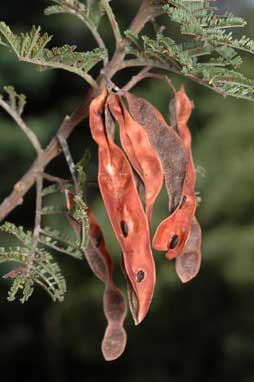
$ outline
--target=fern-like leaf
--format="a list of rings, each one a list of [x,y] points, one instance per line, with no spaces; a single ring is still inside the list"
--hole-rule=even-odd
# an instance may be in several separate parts
[[[17,94],[13,86],[5,86],[4,89],[6,92],[8,96],[7,100],[5,100],[6,103],[15,114],[20,117],[23,114],[24,108],[26,104],[26,96],[23,94]],[[0,99],[3,99],[3,97],[4,96],[0,95]]]
[[[20,300],[22,303],[27,301],[32,294],[34,289],[34,283],[36,283],[44,288],[54,301],[62,301],[66,290],[66,284],[59,267],[53,260],[52,256],[46,251],[42,249],[36,249],[36,256],[28,272],[27,266],[30,250],[31,249],[24,246],[22,247],[10,248],[7,250],[3,248],[0,248],[0,261],[1,263],[5,262],[23,265],[14,269],[3,277],[9,279],[13,279],[12,285],[8,294],[8,298],[11,302],[15,299],[18,292],[22,293]],[[12,227],[10,231],[14,232],[14,227]]]
[[[48,42],[53,38],[46,33],[40,35],[40,27],[36,28],[34,26],[29,33],[23,33],[19,36],[14,34],[8,26],[4,22],[0,22],[0,34],[4,38],[4,42],[12,49],[20,61],[23,61],[35,64],[41,68],[47,69],[51,68],[62,69],[77,74],[87,81],[91,86],[96,87],[96,83],[88,73],[92,67],[105,58],[106,52],[102,49],[98,48],[87,52],[76,52],[76,47],[74,46],[65,45],[61,47],[56,47],[50,50],[46,48]]]
[[[127,52],[128,56],[133,56],[144,65],[148,65],[167,70],[177,74],[183,75],[218,92],[224,96],[228,95],[249,100],[254,101],[254,82],[246,78],[235,70],[242,64],[242,60],[238,53],[240,49],[254,54],[254,41],[244,36],[239,40],[234,38],[232,32],[227,32],[227,28],[243,27],[247,24],[242,18],[236,17],[230,13],[226,13],[223,15],[217,15],[213,6],[213,1],[185,0],[167,0],[161,2],[164,10],[172,20],[180,25],[180,29],[183,36],[183,42],[177,42],[169,36],[163,34],[157,26],[156,31],[156,35],[154,39],[149,36],[138,36],[126,30],[126,36],[132,43]],[[188,40],[186,41],[185,35],[188,35]]]
[[[63,253],[75,258],[80,259],[82,259],[83,255],[81,250],[80,249],[80,243],[76,240],[74,240],[68,236],[60,234],[57,230],[53,230],[49,227],[45,227],[45,228],[41,230],[40,241],[40,242],[46,246],[51,248],[61,253]]]

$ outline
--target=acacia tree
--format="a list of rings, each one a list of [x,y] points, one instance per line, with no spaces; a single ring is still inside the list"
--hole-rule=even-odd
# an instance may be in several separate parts
[[[42,69],[62,69],[78,75],[91,86],[83,104],[70,116],[66,117],[46,148],[42,148],[38,139],[22,117],[26,99],[11,86],[5,88],[7,95],[0,98],[0,106],[11,116],[26,135],[37,154],[37,158],[0,206],[0,217],[1,221],[22,202],[23,198],[30,188],[36,185],[36,202],[34,232],[28,231],[7,222],[1,226],[2,231],[14,235],[22,245],[12,248],[0,248],[0,261],[14,264],[13,269],[3,277],[13,279],[8,298],[12,301],[21,290],[21,302],[26,302],[33,292],[35,282],[43,287],[55,301],[62,301],[66,290],[65,280],[58,265],[53,259],[50,249],[81,259],[84,254],[94,274],[106,284],[103,303],[108,324],[102,346],[105,358],[109,360],[117,357],[123,352],[126,342],[126,335],[123,326],[126,310],[123,296],[113,282],[111,260],[107,252],[101,230],[86,202],[86,183],[85,168],[90,160],[88,151],[77,165],[73,163],[67,141],[71,133],[80,122],[89,116],[91,133],[99,148],[99,164],[98,181],[105,206],[123,253],[123,269],[127,279],[129,303],[135,323],[141,322],[147,312],[152,298],[155,281],[155,271],[150,249],[149,226],[153,204],[161,188],[164,178],[169,198],[169,217],[159,225],[152,242],[153,248],[166,251],[169,259],[176,258],[176,271],[184,283],[196,275],[200,264],[200,228],[195,218],[196,198],[194,190],[195,182],[195,171],[191,155],[190,136],[187,125],[192,105],[183,89],[177,92],[169,78],[172,73],[190,79],[224,96],[231,96],[254,101],[254,82],[244,77],[238,70],[242,62],[239,52],[244,51],[254,54],[254,42],[244,36],[238,39],[226,30],[245,26],[246,21],[229,13],[219,15],[213,1],[197,0],[143,0],[128,29],[121,32],[109,0],[52,0],[54,4],[45,9],[45,15],[68,13],[80,19],[91,32],[98,46],[91,52],[77,52],[75,46],[66,45],[49,49],[48,44],[53,38],[36,26],[28,32],[17,35],[4,22],[0,22],[0,44],[10,49],[20,61],[31,63]],[[146,78],[152,78],[156,81],[166,81],[172,94],[170,105],[170,126],[156,109],[145,100],[135,97],[130,93],[131,89]],[[42,225],[42,215],[60,212],[53,206],[44,205],[45,196],[58,192],[66,192],[67,217],[79,240],[61,236],[59,231]],[[63,151],[72,175],[71,181],[47,173],[46,166]],[[115,37],[115,49],[111,58],[100,30],[100,22],[103,17],[107,17]],[[114,77],[119,71],[134,67],[140,69],[121,90],[114,82]],[[121,148],[114,144],[114,125],[119,124]],[[177,37],[173,38],[167,28],[168,21],[178,29]],[[102,66],[96,79],[89,72],[97,64]],[[145,24],[151,24],[149,35],[142,32]],[[43,188],[44,179],[52,183],[49,187]]]

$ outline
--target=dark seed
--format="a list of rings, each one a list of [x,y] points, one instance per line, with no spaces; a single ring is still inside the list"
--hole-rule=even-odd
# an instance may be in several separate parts
[[[129,236],[128,235],[128,227],[125,221],[121,221],[120,225],[121,223],[121,229],[124,236],[125,237]]]
[[[141,270],[137,272],[136,278],[138,282],[140,282],[144,279],[145,275],[143,271]]]
[[[169,245],[169,249],[173,249],[177,246],[178,242],[178,235],[174,235],[172,238],[172,239]]]
[[[179,209],[181,209],[186,201],[187,199],[186,195],[185,197],[184,195],[183,198],[179,207]]]

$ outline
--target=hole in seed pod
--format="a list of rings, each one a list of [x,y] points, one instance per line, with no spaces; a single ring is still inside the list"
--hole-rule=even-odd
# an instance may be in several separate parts
[[[179,238],[178,235],[173,235],[172,239],[171,240],[169,245],[169,249],[173,249],[177,246]]]
[[[98,111],[97,114],[103,123],[105,122],[105,115],[104,111]]]
[[[94,239],[94,243],[97,249],[98,248],[100,244],[100,240],[101,241],[99,236],[95,236]]]
[[[125,221],[121,221],[120,226],[121,224],[121,229],[124,236],[125,237],[129,236],[128,235],[128,227]]]
[[[137,282],[141,282],[144,278],[145,277],[145,273],[141,270],[139,271],[138,271],[136,276]]]
[[[185,203],[187,199],[188,198],[184,195],[180,205],[179,208],[180,210],[182,208]]]

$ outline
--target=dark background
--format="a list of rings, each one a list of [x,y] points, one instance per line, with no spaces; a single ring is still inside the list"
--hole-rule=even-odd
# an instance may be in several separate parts
[[[225,99],[190,82],[184,82],[188,94],[196,104],[190,123],[193,139],[194,158],[198,173],[196,190],[200,192],[202,200],[197,213],[203,229],[202,266],[198,277],[187,285],[182,285],[175,275],[173,263],[166,260],[162,253],[156,254],[157,284],[153,303],[147,317],[139,327],[134,327],[129,314],[125,324],[128,334],[128,344],[124,356],[112,363],[105,363],[100,352],[100,344],[106,324],[102,309],[103,286],[89,271],[86,263],[56,255],[67,281],[68,289],[64,303],[52,303],[47,295],[38,288],[28,303],[22,305],[17,301],[10,303],[6,301],[9,282],[2,280],[0,284],[0,373],[2,381],[46,381],[50,382],[95,381],[108,377],[112,381],[127,381],[218,382],[226,380],[245,382],[254,382],[254,224],[254,154],[253,104],[231,98]],[[0,93],[4,85],[13,85],[28,96],[25,118],[28,124],[38,135],[44,147],[65,116],[84,100],[87,88],[83,80],[67,72],[57,71],[38,72],[33,66],[17,62],[14,56],[0,46]],[[44,1],[3,0],[0,4],[0,19],[5,21],[17,31],[25,31],[35,24],[55,35],[54,44],[72,43],[78,45],[79,51],[95,47],[94,41],[81,23],[70,16],[43,16]],[[0,141],[1,201],[11,190],[13,185],[28,168],[35,156],[26,139],[8,116],[0,109]],[[114,239],[96,188],[88,188],[88,198],[102,226],[110,250],[116,264],[116,280],[119,285],[126,286],[120,271],[120,251]],[[71,136],[70,143],[74,159],[78,160],[87,147],[93,154],[87,175],[93,180],[96,176],[96,147],[90,137],[87,123],[82,123]],[[154,80],[147,80],[135,88],[136,93],[147,97],[166,114],[169,97],[167,86]],[[220,1],[216,4],[249,20],[248,27],[240,32],[254,38],[254,1]],[[33,227],[34,189],[26,195],[23,205],[17,208],[7,219],[29,228]],[[112,5],[120,19],[121,27],[126,29],[140,2],[136,0],[128,1],[112,0]],[[155,206],[153,229],[167,211],[166,195],[162,194]],[[58,157],[48,168],[50,173],[65,177],[70,175],[63,159]],[[245,63],[242,70],[253,79],[254,58],[244,54]],[[112,35],[105,20],[101,26],[101,31],[112,48]],[[118,85],[124,84],[133,72],[127,71],[114,78]],[[66,231],[67,226],[59,219],[50,219],[52,223]],[[10,238],[1,235],[1,245],[10,245]],[[184,81],[172,77],[176,86]],[[1,274],[5,273],[5,266],[1,265]]]

